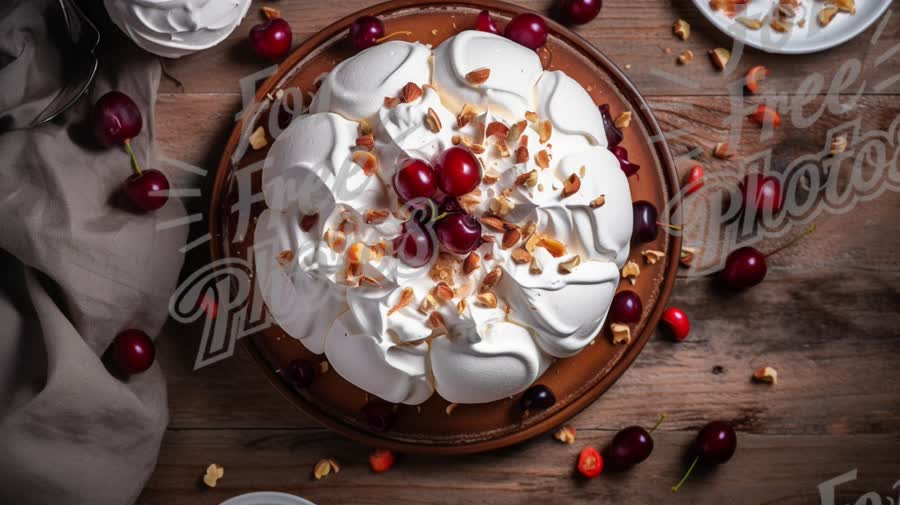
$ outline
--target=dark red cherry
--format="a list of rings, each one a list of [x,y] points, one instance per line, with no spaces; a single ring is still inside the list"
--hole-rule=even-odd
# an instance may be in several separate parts
[[[767,267],[766,256],[758,250],[752,247],[747,246],[735,250],[730,253],[726,259],[725,266],[723,270],[719,273],[719,279],[728,287],[732,289],[745,289],[756,285],[763,281],[767,272]]]
[[[375,431],[380,432],[384,432],[390,429],[394,422],[395,416],[393,406],[387,403],[379,401],[373,401],[368,403],[362,408],[361,415],[363,421],[367,424]]]
[[[249,34],[249,41],[252,48],[257,55],[263,58],[272,60],[281,58],[285,56],[289,53],[292,42],[292,34],[290,26],[283,18],[274,18],[252,27]]]
[[[402,200],[407,201],[417,198],[431,198],[436,189],[434,174],[431,166],[427,163],[421,160],[414,159],[405,163],[401,169],[396,172],[393,182],[394,188]]]
[[[654,447],[654,442],[649,432],[641,426],[630,426],[618,432],[610,443],[605,452],[605,458],[607,463],[615,469],[625,469],[642,462],[648,458],[652,452]]]
[[[393,239],[393,246],[396,256],[407,265],[416,268],[422,267],[430,262],[434,254],[434,244],[432,236],[427,227],[427,224],[419,223],[414,219],[410,219],[403,224],[401,235]]]
[[[435,169],[437,176],[437,185],[444,192],[452,196],[459,196],[471,192],[479,185],[482,176],[480,164],[472,152],[465,148],[456,146],[450,148],[443,152]]]
[[[618,145],[611,148],[611,151],[618,160],[620,165],[620,167],[627,177],[630,177],[639,171],[640,165],[630,162],[628,158],[628,153],[625,147]]]
[[[385,28],[383,23],[379,18],[372,16],[362,16],[353,21],[350,28],[350,37],[353,47],[357,50],[364,50],[377,44],[379,39],[383,37],[385,33]]]
[[[693,449],[695,457],[690,467],[680,482],[672,488],[676,493],[687,480],[698,463],[705,465],[717,465],[722,464],[730,460],[736,451],[737,441],[736,434],[730,423],[723,421],[712,421],[703,427],[696,437]]]
[[[624,137],[622,130],[617,127],[611,115],[610,109],[608,104],[603,104],[598,107],[603,119],[603,124],[608,146],[611,149],[619,144],[623,141]]]
[[[676,307],[669,307],[662,314],[660,326],[669,337],[678,342],[685,340],[690,332],[690,322],[684,311]]]
[[[570,24],[579,25],[585,24],[597,17],[602,7],[602,0],[561,0],[560,7],[566,19]]]
[[[524,410],[542,410],[550,407],[555,404],[556,399],[554,394],[550,388],[542,384],[538,384],[532,386],[525,391],[520,401],[521,408]]]
[[[499,30],[497,27],[495,22],[487,10],[483,10],[477,15],[476,25],[476,29],[479,31],[487,32],[495,34],[500,34]]]
[[[636,323],[640,320],[642,313],[642,303],[640,297],[636,292],[629,290],[624,290],[617,293],[613,299],[609,311],[610,320],[614,323]]]
[[[299,359],[295,359],[288,364],[282,371],[283,377],[293,386],[297,388],[304,388],[310,386],[314,380],[315,376],[315,370],[313,364],[307,360]]]
[[[164,205],[168,200],[168,196],[165,192],[170,189],[169,181],[163,173],[158,170],[150,169],[132,175],[126,179],[125,186],[125,192],[129,200],[139,209],[143,211],[150,211],[158,209]]]
[[[458,255],[465,255],[477,248],[482,242],[482,225],[478,220],[469,214],[459,213],[452,213],[438,220],[435,224],[435,230],[439,243],[446,249]]]
[[[763,213],[774,214],[781,210],[783,203],[783,195],[781,185],[777,178],[757,173],[747,175],[740,184],[740,188],[744,211],[751,214],[759,216]]]
[[[154,343],[146,333],[137,329],[126,329],[117,335],[111,345],[111,357],[116,368],[121,372],[128,374],[137,374],[146,371],[153,364],[156,352]]]
[[[101,97],[95,104],[92,111],[91,120],[95,137],[102,146],[109,147],[122,144],[138,135],[142,128],[142,115],[137,105],[129,96],[117,91],[110,91]]]
[[[544,46],[546,43],[549,30],[543,18],[537,14],[529,13],[524,13],[516,16],[510,20],[506,27],[505,32],[506,37],[524,46],[534,50]]]
[[[651,242],[656,239],[658,232],[658,213],[656,208],[650,202],[644,201],[638,201],[633,203],[633,222],[632,241],[639,243]]]

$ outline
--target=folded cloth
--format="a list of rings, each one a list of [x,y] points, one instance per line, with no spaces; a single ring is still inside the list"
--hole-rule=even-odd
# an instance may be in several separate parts
[[[167,420],[165,382],[158,363],[145,372],[126,379],[115,378],[105,367],[100,358],[118,331],[134,326],[156,336],[166,317],[167,300],[177,281],[187,229],[157,225],[184,216],[184,208],[176,198],[154,213],[138,214],[117,205],[114,196],[130,173],[129,157],[122,148],[98,149],[91,141],[87,121],[92,103],[113,88],[133,98],[143,113],[144,127],[132,143],[142,167],[164,169],[155,164],[153,149],[154,107],[160,72],[157,59],[106,33],[98,78],[91,91],[60,119],[32,130],[17,130],[0,134],[0,356],[0,503],[14,505],[120,505],[134,502],[153,470]],[[20,58],[48,53],[42,15],[56,0],[29,0],[17,4],[14,16],[0,17],[0,107],[15,111],[28,110],[34,101],[46,100],[47,81],[57,77],[52,70],[41,70],[46,60],[30,63]],[[10,65],[24,82],[8,82]]]

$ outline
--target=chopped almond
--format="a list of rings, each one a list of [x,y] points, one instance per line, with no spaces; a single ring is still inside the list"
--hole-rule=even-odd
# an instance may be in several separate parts
[[[772,128],[777,128],[780,126],[781,120],[779,113],[775,110],[764,105],[759,105],[754,113],[750,115],[750,119],[762,126],[771,125]]]
[[[207,486],[211,488],[215,488],[219,479],[221,479],[224,475],[224,468],[221,466],[213,463],[208,466],[203,477],[203,483]]]
[[[321,459],[315,465],[313,471],[314,476],[316,480],[320,480],[332,473],[339,473],[340,467],[334,459]]]
[[[478,269],[481,263],[481,259],[477,252],[471,252],[466,258],[463,265],[463,274],[468,275]]]
[[[390,216],[390,212],[386,210],[376,210],[368,209],[364,215],[364,219],[367,224],[378,224],[382,223]]]
[[[354,162],[361,167],[365,175],[370,176],[377,172],[378,168],[377,159],[373,153],[366,151],[354,151],[352,157]]]
[[[552,132],[552,125],[551,121],[547,120],[539,121],[537,128],[539,136],[539,143],[544,144],[551,138]]]
[[[520,121],[513,124],[509,129],[507,136],[507,142],[513,142],[518,140],[525,131],[527,127],[526,121]]]
[[[540,150],[535,157],[535,162],[540,168],[545,169],[549,168],[550,162],[550,158],[548,152],[545,150]]]
[[[632,111],[624,111],[614,120],[616,127],[621,128],[629,128],[632,118]]]
[[[498,305],[497,299],[495,294],[489,291],[488,292],[480,293],[476,295],[476,299],[478,303],[488,308],[496,308]]]
[[[412,82],[408,82],[403,88],[401,92],[401,99],[403,103],[409,103],[413,102],[418,99],[423,95],[423,90],[419,86]]]
[[[750,92],[756,94],[759,89],[759,82],[769,76],[769,70],[764,66],[753,66],[747,73],[745,79],[745,85]]]
[[[522,186],[533,187],[537,185],[538,179],[538,174],[536,170],[532,170],[525,173],[520,174],[515,180],[514,184],[518,186]]]
[[[656,264],[660,260],[665,257],[665,253],[661,251],[653,250],[646,250],[641,253],[646,263],[650,265]]]
[[[677,62],[681,65],[685,65],[689,63],[694,59],[694,52],[690,50],[686,50],[680,54],[677,58]]]
[[[564,186],[562,190],[562,198],[566,198],[573,195],[579,191],[581,187],[581,180],[577,174],[573,173],[564,181]]]
[[[493,269],[486,275],[482,281],[481,291],[483,292],[488,291],[496,285],[498,284],[502,276],[502,269],[498,266]]]
[[[684,41],[688,39],[690,35],[690,24],[686,21],[682,19],[677,19],[673,26],[673,32],[679,39]]]
[[[542,235],[538,241],[537,245],[544,248],[554,257],[560,257],[566,254],[566,247],[563,243],[556,239],[547,235]]]
[[[717,158],[722,159],[728,159],[733,158],[734,154],[731,150],[729,144],[720,142],[716,144],[713,151],[713,155]]]
[[[249,142],[251,146],[254,150],[258,150],[268,145],[268,142],[266,137],[266,133],[263,127],[261,126],[256,128],[249,138]]]
[[[467,300],[464,298],[457,303],[457,314],[461,316],[464,314],[468,304]]]
[[[267,20],[271,20],[281,17],[281,13],[279,9],[268,6],[261,7],[261,11]]]
[[[465,80],[474,85],[480,85],[485,83],[489,78],[491,72],[489,68],[480,68],[469,72],[465,75]]]
[[[542,266],[540,262],[536,256],[532,256],[530,262],[529,271],[531,274],[538,275],[542,274],[543,270]]]
[[[521,239],[521,232],[518,227],[513,227],[507,229],[504,233],[501,244],[502,249],[508,249],[516,245]]]
[[[280,253],[276,256],[276,260],[279,265],[283,268],[289,266],[293,261],[295,257],[294,251],[290,250],[285,250]]]
[[[440,132],[442,125],[440,119],[434,109],[429,107],[427,113],[425,122],[426,126],[431,132],[436,133]]]
[[[523,248],[517,248],[511,253],[511,257],[514,262],[519,264],[523,264],[530,263],[532,259],[532,255],[527,251]]]
[[[761,382],[771,384],[776,384],[778,375],[776,370],[774,368],[766,366],[758,369],[754,372],[753,377],[754,381]]]
[[[390,316],[394,313],[402,309],[411,304],[414,300],[414,293],[413,289],[408,287],[402,289],[398,302],[388,311],[387,316]]]
[[[446,327],[444,320],[440,313],[435,311],[430,314],[428,319],[427,326],[432,329],[437,329]]]
[[[537,114],[534,112],[530,111],[526,111],[525,116],[526,120],[532,123],[533,123],[537,122],[538,118]]]
[[[577,255],[572,258],[564,262],[560,263],[558,269],[561,274],[569,274],[573,272],[576,268],[582,264],[581,256]]]
[[[634,286],[640,273],[640,269],[637,264],[633,261],[628,261],[625,265],[622,270],[622,277],[628,280]]]
[[[592,200],[591,199],[590,206],[593,208],[597,208],[602,207],[605,203],[605,195],[601,195],[596,198]]]
[[[454,291],[447,283],[443,282],[439,282],[433,289],[434,296],[436,300],[442,303],[452,300],[454,296]]]
[[[627,325],[618,323],[612,323],[610,326],[613,338],[613,344],[617,345],[630,343],[631,339],[631,334],[630,329]]]
[[[337,252],[343,252],[346,245],[345,237],[344,233],[337,230],[327,229],[324,235],[324,239],[327,245],[333,250]]]
[[[730,51],[724,48],[716,48],[709,51],[710,58],[712,62],[717,69],[721,71],[726,67],[730,59],[731,55]]]
[[[553,438],[558,441],[566,444],[571,445],[575,443],[576,429],[568,425],[562,427],[554,433]]]
[[[486,137],[492,137],[496,136],[498,139],[507,137],[509,130],[507,126],[502,123],[496,121],[492,121],[486,128],[485,133]]]
[[[400,98],[394,97],[385,97],[383,103],[384,107],[391,109],[395,107],[401,103],[401,102]]]

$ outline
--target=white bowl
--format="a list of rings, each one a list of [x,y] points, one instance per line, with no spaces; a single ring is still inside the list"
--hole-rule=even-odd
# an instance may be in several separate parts
[[[275,492],[255,492],[241,495],[231,498],[221,503],[220,505],[315,505],[314,503],[299,497],[285,493]]]

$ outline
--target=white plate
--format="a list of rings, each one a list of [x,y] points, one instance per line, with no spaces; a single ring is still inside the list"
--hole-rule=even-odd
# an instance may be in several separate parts
[[[237,496],[229,499],[219,505],[316,505],[311,502],[293,495],[277,492],[255,492]]]
[[[798,17],[807,20],[804,27],[795,26],[789,33],[778,33],[766,24],[759,30],[752,30],[721,12],[712,10],[709,0],[694,0],[695,4],[708,20],[726,34],[747,45],[770,53],[791,54],[803,54],[822,51],[846,42],[866,29],[880,17],[891,4],[891,0],[856,0],[856,13],[852,15],[839,12],[827,27],[820,26],[816,17],[825,4],[820,0],[801,0],[806,7]],[[749,2],[745,11],[738,15],[756,19],[764,19],[777,5],[779,0],[755,0]]]

